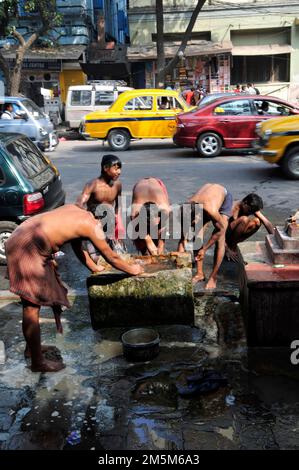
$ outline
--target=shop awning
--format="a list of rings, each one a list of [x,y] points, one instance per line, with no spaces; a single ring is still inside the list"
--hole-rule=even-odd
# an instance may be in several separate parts
[[[59,60],[78,60],[87,47],[83,45],[73,46],[61,46],[50,48],[32,48],[27,51],[26,50],[25,59],[36,60],[40,61]],[[17,46],[12,46],[7,49],[2,48],[1,51],[3,55],[6,59],[15,59],[16,55]]]
[[[283,54],[292,52],[293,50],[292,46],[286,45],[273,44],[272,45],[268,45],[246,46],[234,46],[231,52],[233,56],[253,56],[266,55]]]
[[[214,55],[226,53],[231,52],[232,48],[232,43],[228,41],[221,43],[216,43],[211,41],[199,40],[197,41],[193,41],[188,43],[185,50],[184,55],[185,57]],[[157,53],[156,46],[133,46],[128,48],[127,57],[129,61],[136,61],[153,60],[157,58]],[[164,49],[165,57],[170,58],[174,57],[178,50],[180,43],[178,42],[176,43],[171,43],[165,44]]]
[[[107,77],[111,79],[125,79],[129,76],[130,72],[130,64],[125,62],[105,63],[81,63],[80,61],[80,66],[84,73],[88,75],[93,77],[93,79],[102,79]]]

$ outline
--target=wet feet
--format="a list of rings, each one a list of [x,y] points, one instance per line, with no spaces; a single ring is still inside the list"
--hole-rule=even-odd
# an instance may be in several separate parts
[[[31,366],[31,371],[34,372],[57,372],[65,368],[65,364],[63,362],[59,362],[47,360],[43,360],[41,363],[33,364]]]
[[[42,353],[45,353],[50,352],[50,353],[55,351],[59,352],[58,348],[56,346],[48,345],[42,345],[41,348]],[[31,352],[27,347],[24,352],[24,356],[26,359],[31,358]]]
[[[195,275],[192,280],[193,285],[197,283],[198,282],[204,282],[206,280],[204,275],[203,273],[199,273]]]
[[[212,278],[210,278],[205,287],[205,290],[211,290],[216,288],[217,284],[216,280]]]

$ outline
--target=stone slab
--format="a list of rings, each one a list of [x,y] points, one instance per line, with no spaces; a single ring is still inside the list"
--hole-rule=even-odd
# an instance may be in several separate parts
[[[276,227],[275,234],[275,238],[280,248],[288,250],[289,249],[298,250],[299,253],[299,239],[290,236],[286,233],[284,228],[280,227]]]
[[[87,281],[91,320],[93,329],[108,327],[159,325],[171,324],[194,325],[194,305],[192,285],[192,271],[190,267],[185,267],[185,263],[174,263],[173,267],[164,269],[162,265],[160,270],[135,277],[130,277],[123,273],[113,270],[90,276]]]
[[[277,242],[275,235],[267,235],[265,241],[269,256],[273,263],[274,264],[294,264],[299,263],[299,250],[295,248],[291,248],[285,249],[286,248],[281,248]]]

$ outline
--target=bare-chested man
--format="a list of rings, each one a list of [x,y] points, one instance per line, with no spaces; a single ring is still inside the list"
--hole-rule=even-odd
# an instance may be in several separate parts
[[[66,205],[51,211],[37,215],[25,221],[15,230],[6,243],[6,251],[10,286],[10,290],[21,297],[23,308],[23,332],[26,342],[25,356],[31,356],[31,371],[36,372],[56,372],[65,366],[60,362],[46,360],[43,354],[49,347],[41,345],[39,314],[41,306],[52,306],[58,331],[62,332],[60,317],[62,305],[69,307],[67,296],[67,290],[61,282],[57,272],[53,255],[65,242],[71,242],[75,253],[81,262],[93,272],[102,271],[81,248],[81,242],[82,238],[90,240],[100,252],[106,261],[116,268],[132,275],[142,274],[142,268],[136,264],[130,265],[119,257],[107,244],[100,222],[96,220],[92,214],[74,205]]]
[[[273,234],[275,229],[271,222],[262,214],[261,209],[263,209],[263,201],[261,197],[254,193],[250,193],[240,201],[233,202],[232,215],[230,218],[226,234],[226,254],[227,258],[236,261],[238,260],[237,249],[237,244],[247,239],[259,230],[262,224],[270,234]]]
[[[274,233],[274,228],[270,221],[260,212],[263,207],[263,200],[257,195],[252,193],[247,196],[241,201],[233,202],[233,197],[223,186],[216,184],[206,184],[194,195],[186,202],[201,204],[203,211],[203,224],[198,236],[202,239],[207,225],[211,221],[215,228],[209,240],[199,251],[194,253],[197,264],[197,272],[193,279],[194,283],[205,280],[203,269],[203,262],[206,251],[216,243],[213,269],[205,289],[211,289],[216,287],[217,275],[225,253],[229,259],[236,261],[238,259],[237,252],[237,244],[245,240],[254,234],[260,227],[262,223],[269,233]],[[185,251],[185,240],[183,239],[179,242],[178,251]]]
[[[214,263],[212,272],[206,285],[206,289],[212,289],[216,287],[217,278],[217,274],[223,259],[225,252],[225,235],[228,225],[228,221],[232,212],[233,199],[231,194],[222,185],[208,183],[198,190],[187,202],[191,204],[201,204],[203,211],[203,216],[202,227],[197,236],[202,239],[208,222],[212,222],[215,228],[210,238],[207,243],[203,245],[201,249],[194,252],[195,259],[197,262],[197,272],[193,279],[194,283],[205,280],[203,269],[203,262],[206,251],[216,243],[214,258]],[[181,252],[185,251],[185,240],[184,237],[180,240],[177,250]]]
[[[164,253],[165,241],[165,224],[169,216],[170,210],[169,200],[167,190],[164,184],[160,179],[152,177],[140,179],[133,188],[132,201],[131,221],[140,216],[144,215],[145,220],[143,222],[146,226],[146,233],[145,237],[134,240],[136,247],[143,255],[148,254],[155,255]],[[156,226],[157,232],[157,238],[153,240],[150,234],[150,228]]]
[[[110,206],[113,210],[115,219],[115,233],[107,235],[107,241],[113,249],[115,239],[118,240],[123,234],[123,228],[121,220],[119,201],[119,197],[121,196],[122,186],[119,180],[122,164],[119,158],[116,155],[108,154],[103,156],[101,163],[101,175],[86,184],[81,195],[78,198],[76,203],[79,207],[84,208],[93,213],[96,218],[100,218],[104,211],[104,207],[105,205],[109,211]],[[93,245],[89,242],[83,245],[83,249],[87,251],[94,261],[97,261],[99,254]],[[98,211],[101,204],[102,206],[102,211]]]

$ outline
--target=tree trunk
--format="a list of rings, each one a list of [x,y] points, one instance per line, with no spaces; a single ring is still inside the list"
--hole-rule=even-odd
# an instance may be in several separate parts
[[[8,63],[1,53],[0,51],[0,69],[1,69],[3,73],[6,86],[6,92],[4,89],[0,91],[0,95],[1,95],[3,91],[3,95],[10,95],[11,85],[11,83],[9,69]]]
[[[14,34],[20,42],[20,44],[16,52],[16,56],[15,63],[11,76],[11,86],[10,93],[13,97],[20,93],[20,89],[21,77],[22,67],[26,51],[30,48],[38,37],[37,33],[32,34],[26,43],[24,39],[20,34],[15,31]]]
[[[24,44],[23,46],[19,46],[19,47],[16,53],[15,66],[14,64],[13,70],[11,76],[11,87],[10,92],[12,96],[17,96],[19,93],[20,84],[21,80],[21,76],[22,66],[24,58],[25,53],[27,48],[26,48]]]
[[[164,42],[164,19],[163,4],[163,0],[156,0],[156,19],[157,41],[157,62],[156,85],[157,88],[164,88],[165,77],[164,68],[165,70],[165,65]]]
[[[193,28],[196,21],[199,13],[207,0],[198,0],[197,4],[195,8],[192,13],[187,29],[186,29],[181,43],[175,55],[169,63],[161,70],[158,67],[158,72],[163,79],[167,75],[165,74],[170,74],[174,68],[179,62],[181,53],[184,53],[186,47],[189,39],[190,39]],[[164,46],[163,33],[162,36],[162,41],[160,38],[160,42],[163,46],[163,53],[159,52],[158,47],[158,9],[157,7],[158,3],[162,3],[162,14],[163,12],[163,0],[156,0],[156,10],[157,32],[157,64],[160,59],[159,54],[160,54],[163,59],[165,64],[164,50]]]

